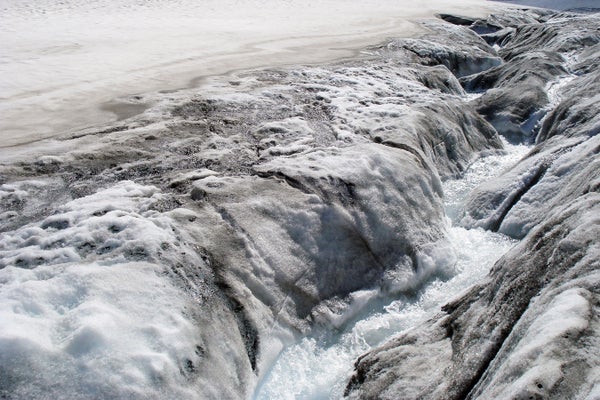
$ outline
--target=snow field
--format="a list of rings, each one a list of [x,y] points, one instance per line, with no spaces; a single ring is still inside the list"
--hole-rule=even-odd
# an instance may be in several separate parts
[[[137,93],[193,86],[203,77],[241,69],[297,63],[320,62],[353,55],[355,50],[393,35],[409,36],[418,29],[408,19],[431,16],[438,11],[484,13],[488,6],[484,0],[437,0],[417,4],[387,0],[343,1],[339,0],[301,1],[253,0],[249,1],[185,0],[123,0],[62,1],[40,0],[4,0],[0,6],[0,111],[3,116],[0,126],[2,147],[20,144],[64,134],[71,130],[114,121],[130,103],[124,98]],[[144,110],[145,105],[137,105],[124,115]]]

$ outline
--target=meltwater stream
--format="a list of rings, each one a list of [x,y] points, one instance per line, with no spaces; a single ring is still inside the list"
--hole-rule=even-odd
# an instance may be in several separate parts
[[[448,181],[444,183],[445,204],[449,227],[449,236],[457,256],[456,274],[450,279],[436,278],[416,295],[394,300],[347,327],[343,332],[330,335],[325,338],[307,337],[285,349],[259,385],[254,396],[254,400],[279,399],[342,399],[345,386],[352,373],[353,364],[357,357],[397,334],[418,324],[439,310],[443,304],[483,278],[497,260],[516,242],[504,235],[478,229],[468,230],[455,225],[467,196],[477,185],[496,176],[505,169],[515,164],[528,150],[528,146],[505,143],[506,151],[501,154],[490,154],[477,160],[461,179]]]

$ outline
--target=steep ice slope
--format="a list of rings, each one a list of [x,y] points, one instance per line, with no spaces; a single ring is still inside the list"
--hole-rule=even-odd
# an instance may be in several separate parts
[[[598,182],[598,121],[597,71],[591,64],[597,56],[598,30],[598,15],[559,14],[541,18],[541,22],[516,27],[501,43],[505,47],[498,52],[507,60],[499,69],[468,78],[465,82],[484,82],[493,76],[515,98],[522,88],[518,80],[502,78],[504,71],[514,70],[514,77],[528,76],[529,64],[539,66],[539,60],[550,60],[543,75],[552,70],[575,74],[564,85],[560,76],[548,86],[542,78],[538,85],[546,87],[551,107],[537,111],[543,119],[533,130],[535,145],[530,153],[496,181],[487,182],[473,194],[464,221],[521,238],[522,242],[495,264],[487,281],[474,287],[466,294],[449,302],[435,318],[360,358],[356,365],[356,373],[347,390],[351,397],[407,398],[571,398],[592,399],[598,396],[600,362],[596,349],[600,341],[598,328],[600,232]],[[427,374],[416,376],[410,371],[429,365]],[[564,60],[557,70],[556,53]],[[542,58],[522,58],[536,53]]]

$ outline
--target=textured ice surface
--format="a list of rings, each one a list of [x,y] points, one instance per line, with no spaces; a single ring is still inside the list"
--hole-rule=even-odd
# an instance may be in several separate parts
[[[486,38],[499,45],[498,53],[506,60],[500,67],[461,81],[504,86],[504,94],[517,100],[527,88],[519,81],[530,72],[528,67],[540,61],[552,70],[558,60],[563,72],[548,81],[547,72],[526,79],[547,94],[548,101],[538,104],[539,122],[531,127],[535,142],[531,150],[498,177],[479,185],[467,202],[467,216],[460,221],[498,231],[522,240],[494,264],[487,278],[444,306],[442,312],[413,330],[409,330],[359,358],[348,389],[351,398],[429,398],[433,399],[560,398],[589,399],[597,396],[599,358],[595,350],[600,342],[598,314],[599,221],[598,184],[598,71],[591,66],[598,54],[598,14],[561,13],[518,24],[513,32],[510,23],[504,33]],[[498,114],[512,106],[509,101],[491,98]],[[496,24],[505,19],[492,16],[487,21]],[[488,118],[494,123],[495,115],[489,114]],[[512,69],[517,74],[502,74]]]
[[[545,389],[555,387],[561,379],[565,379],[565,372],[577,362],[578,357],[576,349],[571,355],[565,355],[562,348],[569,338],[580,336],[585,330],[595,329],[592,315],[594,311],[593,302],[594,295],[589,290],[577,287],[565,288],[549,300],[542,298],[536,299],[536,303],[541,303],[539,314],[525,329],[519,342],[513,347],[501,366],[495,367],[502,370],[487,383],[494,389],[484,390],[482,398],[504,398],[525,396],[531,394],[532,388],[538,389],[538,394],[543,394]],[[578,352],[588,352],[588,349],[582,349]],[[538,308],[538,304],[532,306]],[[565,364],[569,365],[566,369]]]
[[[191,322],[192,340],[182,326],[184,344],[175,341],[163,350],[142,333],[131,329],[132,342],[168,355],[164,373],[151,379],[142,374],[128,386],[92,386],[95,397],[142,396],[188,398],[191,389],[210,399],[247,397],[282,349],[313,331],[344,330],[369,311],[382,312],[392,299],[415,294],[425,283],[451,278],[456,267],[442,202],[441,177],[459,176],[481,152],[503,147],[494,130],[466,103],[458,79],[443,65],[428,65],[435,59],[450,57],[455,67],[469,64],[462,56],[472,43],[483,60],[497,58],[492,48],[466,28],[448,28],[445,23],[426,23],[431,32],[422,40],[410,40],[410,47],[436,57],[423,59],[411,55],[398,39],[372,49],[368,58],[311,66],[234,73],[205,80],[202,89],[140,95],[130,99],[137,103],[155,103],[143,115],[104,127],[74,132],[61,140],[50,140],[26,154],[11,151],[2,163],[2,215],[0,227],[6,240],[1,259],[3,269],[17,275],[49,269],[60,278],[61,267],[72,275],[90,265],[110,271],[133,264],[157,272],[167,288],[179,288],[181,302],[163,307],[162,291],[140,291],[139,308],[155,295],[157,308],[170,315],[181,315],[180,304],[185,304],[184,323]],[[19,390],[35,397],[30,381],[38,388],[50,386],[59,393],[62,385],[46,359],[25,370],[3,370],[6,397]],[[114,337],[103,331],[106,345],[87,371],[110,378],[113,362],[127,370],[126,356],[138,368],[129,353],[112,353]],[[87,392],[88,378],[75,372],[79,364],[64,364],[63,375],[73,375],[72,396]],[[151,196],[138,211],[122,192],[130,186]],[[434,41],[452,42],[463,34],[466,39],[454,50],[449,45],[439,54]],[[89,279],[90,288],[102,292],[105,286],[104,274]],[[21,341],[29,340],[26,326],[37,322],[25,319],[19,329]],[[44,319],[49,325],[60,323],[60,317]],[[121,309],[108,299],[103,307]]]
[[[592,238],[597,237],[596,165],[590,162],[598,143],[590,139],[575,152],[560,152],[553,176],[584,170],[589,180],[573,179],[549,205],[572,200],[573,193],[584,194],[581,201],[544,216],[552,219],[499,263],[491,284],[468,289],[460,299],[481,294],[485,304],[501,303],[495,310],[476,302],[472,312],[454,324],[434,313],[449,293],[462,290],[486,273],[488,264],[513,242],[497,234],[451,227],[444,216],[443,191],[451,200],[447,206],[450,216],[460,215],[460,199],[489,172],[519,158],[523,147],[509,146],[504,154],[496,131],[478,113],[456,77],[495,66],[512,52],[496,50],[467,27],[428,21],[428,34],[409,40],[392,39],[366,50],[362,58],[337,63],[242,72],[204,79],[201,89],[141,94],[126,99],[135,111],[151,105],[142,115],[99,128],[93,127],[41,143],[36,149],[4,151],[0,172],[3,285],[9,340],[1,364],[2,397],[82,396],[91,392],[95,398],[249,398],[260,378],[271,376],[289,391],[292,385],[270,366],[279,357],[282,372],[296,374],[315,383],[315,396],[332,389],[339,395],[350,372],[351,357],[384,341],[388,335],[401,331],[403,335],[383,346],[398,358],[381,358],[388,372],[402,366],[414,392],[422,381],[440,376],[458,380],[456,385],[434,385],[437,391],[465,390],[471,365],[486,362],[477,346],[491,346],[506,333],[545,278],[538,268],[549,268],[549,280],[564,268],[563,259],[580,260],[573,271],[586,286],[575,293],[565,286],[537,301],[517,332],[525,332],[534,344],[547,329],[535,319],[565,311],[585,319],[580,300],[593,292],[588,273],[598,258]],[[543,122],[539,142],[577,144],[587,135],[569,128],[579,124],[592,134],[596,128],[595,97],[577,96],[579,78],[555,90],[567,94]],[[516,17],[496,16],[490,21],[512,21],[506,37],[529,31],[515,28],[519,23],[536,24],[547,15],[515,11]],[[471,333],[481,341],[459,343],[455,358],[466,360],[468,367],[449,374],[430,365],[446,365],[452,354],[451,337],[471,339]],[[582,57],[563,60],[572,71],[591,76],[594,51]],[[403,353],[391,351],[396,343],[407,338],[425,347],[402,361]],[[504,394],[505,375],[501,368],[484,379]],[[306,371],[310,362],[336,369],[335,378]],[[405,329],[430,317],[437,323],[423,331]],[[441,181],[462,176],[469,167],[476,173],[455,186]],[[586,369],[565,356],[562,363],[587,378]],[[574,34],[568,38],[569,54],[583,42]],[[564,24],[573,17],[560,16],[554,23]],[[551,301],[557,293],[566,293],[560,302]],[[565,341],[570,350],[579,335]],[[282,393],[267,382],[264,390]],[[458,299],[443,309],[452,313]],[[522,387],[535,390],[531,378]],[[527,251],[532,247],[545,249],[540,254]],[[393,393],[401,385],[385,385]],[[591,344],[596,339],[580,330]],[[502,286],[513,278],[519,284]]]
[[[2,235],[0,242],[0,318],[2,325],[0,336],[0,366],[1,395],[10,398],[112,398],[116,397],[153,398],[194,397],[187,376],[181,373],[196,363],[201,355],[197,353],[197,327],[187,311],[188,296],[168,278],[161,253],[182,245],[174,231],[171,220],[151,208],[161,198],[158,189],[125,181],[113,187],[67,203],[55,214],[38,224],[32,224]]]

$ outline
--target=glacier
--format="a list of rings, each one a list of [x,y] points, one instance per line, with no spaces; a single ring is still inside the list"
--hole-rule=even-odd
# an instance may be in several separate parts
[[[315,398],[596,398],[600,380],[598,305],[599,221],[598,190],[598,60],[600,52],[599,13],[505,8],[486,17],[444,14],[418,22],[423,33],[411,38],[392,38],[364,49],[351,58],[312,65],[278,66],[206,76],[198,87],[138,94],[120,98],[136,112],[104,125],[68,130],[25,150],[3,151],[0,171],[0,398],[130,399]]]

